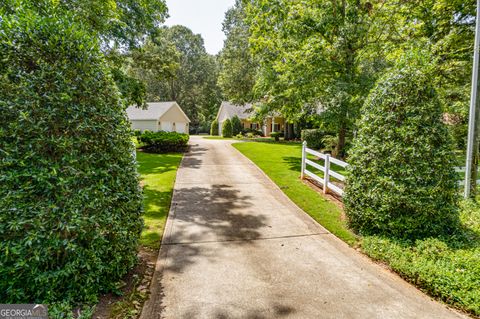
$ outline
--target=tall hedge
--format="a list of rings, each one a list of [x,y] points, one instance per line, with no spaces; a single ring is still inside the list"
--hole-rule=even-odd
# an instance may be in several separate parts
[[[418,238],[452,231],[456,224],[456,189],[452,146],[447,129],[441,120],[442,115],[441,106],[428,71],[425,67],[417,68],[421,62],[414,60],[394,68],[380,79],[364,104],[358,133],[349,157],[350,166],[345,198],[345,207],[351,227],[363,234],[380,234],[406,238]]]
[[[236,135],[241,133],[243,129],[243,127],[240,118],[236,115],[234,116],[233,116],[231,120],[232,128],[232,135],[236,136]]]
[[[225,137],[232,137],[233,135],[233,127],[231,122],[230,119],[226,119],[223,123],[222,128],[222,136]]]
[[[216,119],[211,123],[210,134],[210,135],[215,136],[219,135],[219,124],[217,120]]]
[[[50,12],[44,16],[19,9],[13,16],[4,15],[0,24],[0,263],[0,300],[5,303],[55,302],[61,300],[69,302],[94,302],[98,293],[110,290],[136,262],[137,240],[141,231],[142,196],[139,187],[129,126],[124,107],[97,42],[68,15]]]

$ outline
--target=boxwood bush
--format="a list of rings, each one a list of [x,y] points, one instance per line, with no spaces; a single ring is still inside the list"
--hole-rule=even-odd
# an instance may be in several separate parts
[[[301,131],[301,139],[302,141],[306,141],[309,148],[316,149],[318,150],[323,148],[324,146],[323,140],[326,135],[329,135],[324,130],[320,129],[306,129]]]
[[[214,136],[218,136],[219,134],[219,124],[217,120],[216,119],[212,122],[210,130],[210,135]]]
[[[234,116],[233,116],[231,120],[232,128],[232,135],[234,135],[234,136],[241,133],[243,128],[240,118],[236,115]]]
[[[229,138],[233,136],[233,127],[231,121],[228,119],[227,119],[223,122],[222,131],[222,136],[225,137]]]
[[[114,289],[116,284],[136,262],[137,244],[142,227],[142,197],[133,155],[132,134],[119,93],[107,68],[98,44],[69,14],[50,12],[44,16],[20,8],[12,15],[3,15],[0,25],[0,139],[0,300],[4,303],[94,302],[98,293]]]
[[[417,238],[454,231],[458,220],[456,212],[456,190],[453,149],[446,126],[441,122],[442,110],[427,66],[417,67],[423,63],[414,55],[411,61],[403,62],[382,77],[370,94],[363,107],[358,133],[349,157],[350,166],[344,202],[347,215],[353,228],[363,234],[381,234],[403,238]]]
[[[146,131],[140,136],[140,141],[144,143],[143,150],[149,152],[156,153],[179,152],[185,151],[188,145],[189,135],[181,133],[173,132],[166,132],[162,131],[158,132],[154,132]]]

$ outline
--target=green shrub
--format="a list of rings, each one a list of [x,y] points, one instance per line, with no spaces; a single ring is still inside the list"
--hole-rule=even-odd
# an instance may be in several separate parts
[[[271,134],[270,132],[270,137],[274,138],[275,141],[279,141],[280,137],[283,137],[283,133],[279,132],[272,132]]]
[[[236,115],[231,118],[232,129],[232,135],[236,135],[241,133],[243,129],[243,125],[242,125],[241,121],[237,115]]]
[[[381,78],[370,94],[363,107],[358,134],[350,153],[349,176],[344,200],[346,212],[353,228],[363,234],[379,234],[407,238],[418,238],[453,231],[457,224],[456,203],[456,187],[452,147],[447,129],[441,120],[442,114],[441,107],[428,71],[416,69],[420,62],[414,61],[409,64],[396,67]]]
[[[248,132],[246,135],[247,138],[255,138],[255,134],[251,132]]]
[[[142,133],[140,130],[136,129],[135,131],[134,129],[134,136],[136,137],[140,137]]]
[[[218,136],[219,134],[219,124],[217,120],[216,119],[212,122],[210,130],[210,135],[214,136]]]
[[[143,150],[147,152],[156,153],[179,152],[185,151],[188,145],[189,135],[183,133],[171,132],[167,132],[161,131],[159,132],[145,132],[140,136],[140,141],[144,143]]]
[[[231,121],[228,119],[223,122],[222,131],[222,136],[225,137],[229,138],[233,136],[233,129]]]
[[[263,132],[262,131],[249,128],[247,128],[242,130],[242,134],[247,135],[245,134],[252,133],[253,135],[254,136],[263,136]]]
[[[49,12],[44,17],[25,9],[18,9],[14,15],[3,15],[0,27],[0,136],[0,300],[5,303],[95,302],[98,293],[115,289],[116,284],[136,262],[137,245],[142,226],[142,198],[134,160],[130,126],[118,91],[109,72],[98,43],[69,14]]]
[[[240,133],[235,136],[235,137],[239,139],[243,139],[245,137]]]
[[[307,146],[312,149],[316,149],[318,150],[324,148],[325,145],[323,141],[324,138],[328,133],[320,129],[306,129],[301,131],[301,140],[307,142]]]

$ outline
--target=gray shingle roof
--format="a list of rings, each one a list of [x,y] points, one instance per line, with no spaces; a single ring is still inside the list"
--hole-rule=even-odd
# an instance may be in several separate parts
[[[129,119],[132,120],[157,120],[166,112],[177,102],[174,101],[170,101],[166,102],[155,102],[147,103],[147,109],[143,109],[132,106],[128,107],[126,111]]]
[[[236,115],[241,119],[246,119],[251,117],[252,115],[251,108],[252,110],[252,104],[238,105],[236,105],[226,101],[223,101],[220,107],[220,109],[224,108],[223,109],[228,118],[231,118]]]

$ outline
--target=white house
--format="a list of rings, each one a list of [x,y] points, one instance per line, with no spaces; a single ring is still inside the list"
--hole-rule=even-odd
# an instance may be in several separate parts
[[[223,124],[226,119],[232,119],[236,115],[238,116],[241,122],[244,129],[248,128],[257,130],[262,131],[265,136],[269,136],[271,132],[283,132],[285,128],[286,123],[283,117],[279,116],[268,116],[263,123],[254,122],[251,118],[253,114],[251,104],[240,105],[236,105],[226,101],[223,101],[218,111],[216,119],[217,119],[219,126],[219,135],[222,135],[222,128]]]
[[[162,131],[184,133],[189,134],[189,126],[190,120],[178,104],[174,101],[170,101],[168,102],[153,102],[147,103],[147,108],[144,109],[133,106],[127,107],[127,114],[133,128],[131,129],[143,131],[147,130],[154,131]]]

